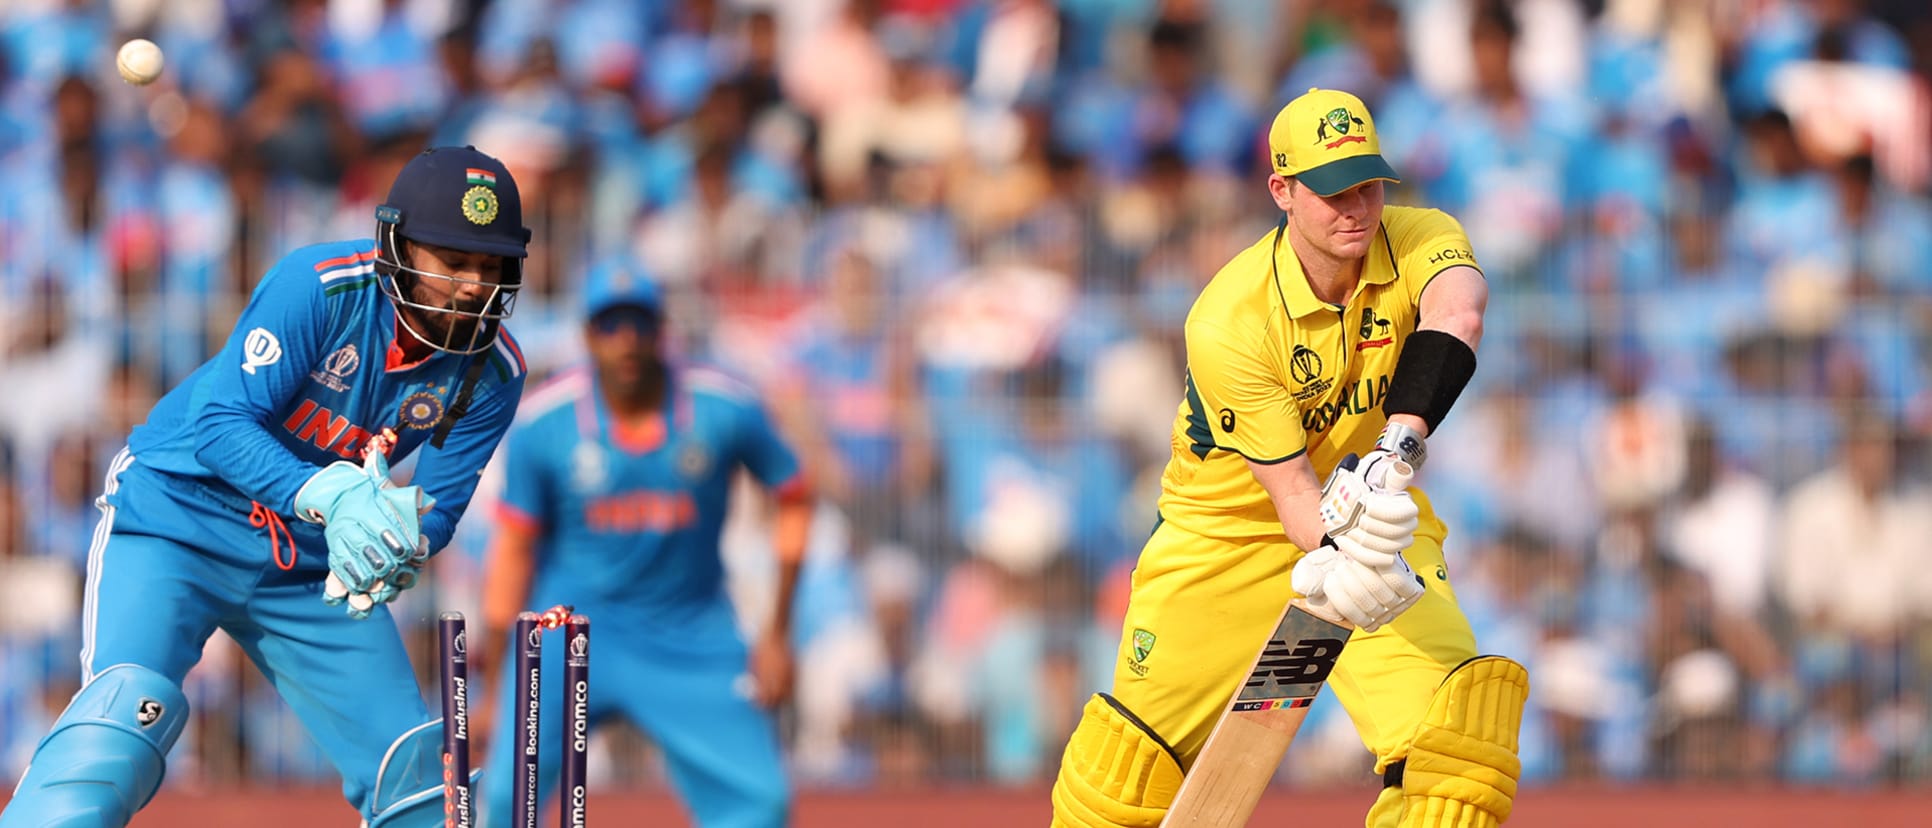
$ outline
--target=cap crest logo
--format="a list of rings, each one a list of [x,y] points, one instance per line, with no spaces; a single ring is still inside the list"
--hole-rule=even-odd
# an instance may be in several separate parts
[[[470,187],[464,194],[461,207],[464,217],[472,223],[478,225],[487,225],[494,221],[498,214],[499,205],[497,196],[491,188],[480,185]]]
[[[1346,108],[1338,107],[1326,114],[1317,125],[1317,143],[1323,144],[1323,149],[1333,149],[1344,144],[1367,141],[1366,135],[1348,135],[1354,126],[1359,125],[1366,129],[1366,124],[1361,118],[1353,116]],[[1331,143],[1328,132],[1332,129],[1339,136]]]

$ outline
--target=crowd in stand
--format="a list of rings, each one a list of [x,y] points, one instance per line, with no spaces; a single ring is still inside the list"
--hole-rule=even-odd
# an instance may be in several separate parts
[[[1343,87],[1368,101],[1402,182],[1388,200],[1447,209],[1467,228],[1492,291],[1478,377],[1432,443],[1423,485],[1447,520],[1450,576],[1485,648],[1524,660],[1534,679],[1522,750],[1529,780],[1741,779],[1864,785],[1932,777],[1932,499],[1925,448],[1932,412],[1932,12],[1910,0],[583,0],[15,0],[0,7],[0,345],[0,551],[0,774],[13,779],[76,685],[80,598],[105,463],[154,400],[209,355],[269,264],[296,245],[373,233],[373,209],[400,165],[427,144],[472,144],[507,161],[518,177],[536,239],[513,326],[537,376],[579,359],[579,286],[594,267],[636,267],[664,285],[680,358],[721,366],[760,387],[815,478],[822,506],[799,604],[800,692],[785,721],[792,768],[803,786],[887,786],[966,781],[1037,785],[1051,769],[1083,699],[1110,677],[1129,569],[1147,531],[1180,391],[1180,323],[1195,293],[1225,260],[1272,228],[1262,136],[1278,107],[1309,86]],[[266,684],[219,634],[189,681],[195,720],[173,759],[175,786],[328,782],[331,772]],[[473,608],[491,512],[479,505],[396,615],[425,644],[437,608]],[[1333,705],[1318,705],[1286,778],[1364,780],[1368,758]],[[749,625],[767,604],[772,573],[756,508],[727,530],[727,556]],[[113,49],[132,35],[155,39],[171,61],[161,82],[137,89],[113,76]],[[599,742],[598,774],[626,783],[659,774],[641,741],[621,734]]]

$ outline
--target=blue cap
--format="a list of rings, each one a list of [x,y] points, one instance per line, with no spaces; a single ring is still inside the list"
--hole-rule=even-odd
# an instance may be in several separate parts
[[[396,225],[397,234],[410,240],[456,250],[523,258],[532,232],[523,225],[520,195],[515,181],[502,162],[469,146],[429,148],[409,161],[395,179],[385,203],[376,208],[378,221]]]
[[[592,265],[586,274],[585,299],[586,316],[594,316],[606,310],[621,306],[639,307],[658,314],[662,313],[661,293],[655,281],[646,275],[640,267],[622,259],[604,259]]]

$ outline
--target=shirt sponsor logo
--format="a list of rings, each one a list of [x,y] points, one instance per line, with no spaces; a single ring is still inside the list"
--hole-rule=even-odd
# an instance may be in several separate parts
[[[242,370],[252,376],[258,368],[274,364],[280,360],[283,350],[276,336],[264,328],[258,327],[251,330],[245,337],[243,345],[243,360]]]
[[[631,490],[594,498],[585,505],[585,525],[593,531],[603,533],[670,532],[692,525],[695,521],[697,511],[694,499],[686,491],[669,491]]]

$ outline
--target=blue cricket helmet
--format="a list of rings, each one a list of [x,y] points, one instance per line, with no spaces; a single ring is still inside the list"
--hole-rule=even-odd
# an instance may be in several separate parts
[[[414,312],[398,314],[404,324],[416,337],[442,351],[473,355],[491,347],[503,320],[510,316],[522,279],[522,266],[532,232],[523,225],[521,198],[514,178],[502,162],[470,146],[429,148],[409,161],[395,179],[385,202],[376,208],[378,249],[376,267],[383,290],[398,307]],[[404,259],[401,240],[466,252],[502,256],[501,278],[491,284],[425,270]],[[418,285],[440,284],[447,299],[436,305],[417,295]]]
[[[384,203],[376,209],[379,222],[392,224],[403,238],[462,251],[494,254],[519,259],[525,257],[532,232],[523,225],[522,205],[516,182],[502,162],[470,146],[429,148],[411,159],[396,178]]]

